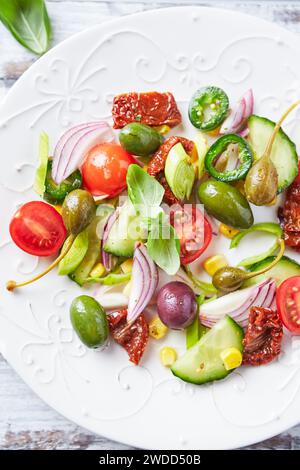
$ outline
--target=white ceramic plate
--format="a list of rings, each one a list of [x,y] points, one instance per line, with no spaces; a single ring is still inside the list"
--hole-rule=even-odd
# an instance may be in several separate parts
[[[232,103],[249,87],[253,88],[255,96],[255,111],[275,119],[288,104],[300,96],[300,38],[273,24],[234,12],[207,8],[187,7],[159,10],[117,19],[79,34],[53,49],[30,68],[12,89],[0,111],[0,136],[1,164],[0,181],[1,231],[0,251],[1,255],[0,341],[2,353],[32,389],[50,405],[71,420],[106,437],[132,445],[147,448],[234,448],[256,442],[277,434],[300,421],[300,339],[285,337],[283,354],[277,362],[265,367],[241,369],[222,382],[199,387],[188,385],[176,379],[159,364],[158,351],[163,343],[151,343],[140,367],[131,366],[124,351],[118,345],[112,345],[103,353],[88,351],[80,345],[70,326],[68,310],[70,302],[81,291],[72,282],[53,273],[33,285],[12,294],[5,291],[4,284],[7,279],[25,277],[39,271],[47,263],[23,253],[10,242],[8,230],[9,221],[17,205],[36,198],[31,188],[36,163],[38,135],[42,129],[49,133],[52,148],[60,135],[69,125],[110,115],[111,103],[114,94],[131,90],[172,90],[186,117],[186,105],[191,95],[199,85],[214,84],[223,87],[229,95]],[[242,244],[240,249],[228,254],[232,263],[261,250],[270,240],[256,236]],[[295,112],[286,125],[288,132],[297,141],[300,135],[299,113]],[[275,220],[275,207],[255,210],[255,221]],[[184,352],[184,337],[179,333],[171,333],[164,342]],[[228,240],[214,242],[210,253],[228,249]],[[195,131],[185,119],[185,130],[176,131],[192,137]]]

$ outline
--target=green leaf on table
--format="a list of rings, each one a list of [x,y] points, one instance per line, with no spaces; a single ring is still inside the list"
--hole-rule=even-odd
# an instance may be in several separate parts
[[[150,256],[158,266],[170,275],[174,275],[180,267],[180,242],[174,229],[165,219],[164,214],[159,214],[157,218],[152,223],[148,237],[147,246],[148,252]]]
[[[127,181],[128,195],[137,212],[141,213],[145,217],[157,217],[157,211],[162,201],[163,197],[165,191],[163,187],[155,178],[151,176],[137,164],[133,164],[129,166],[127,173]]]
[[[44,0],[0,0],[0,20],[12,34],[18,42],[28,49],[36,54],[40,55],[46,52],[50,43],[52,33],[50,21],[45,4]]]

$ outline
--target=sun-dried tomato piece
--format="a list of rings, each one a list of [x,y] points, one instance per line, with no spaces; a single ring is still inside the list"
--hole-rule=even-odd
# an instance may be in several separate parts
[[[258,307],[252,307],[250,313],[247,331],[243,340],[244,351],[243,354],[243,365],[250,365],[254,366],[266,364],[272,361],[280,354],[281,348],[281,344],[283,333],[283,329],[281,320],[277,312],[270,309]]]
[[[166,125],[173,127],[181,123],[182,118],[173,95],[169,92],[162,93],[156,92],[149,92],[141,93],[133,92],[119,95],[114,98],[112,112],[114,123],[114,128],[118,129],[123,128],[126,124],[137,121],[152,126]]]
[[[171,190],[165,178],[164,173],[165,163],[168,155],[172,147],[178,143],[181,143],[188,154],[191,154],[194,148],[194,142],[183,137],[175,136],[171,136],[162,144],[154,155],[149,163],[147,171],[150,175],[155,177],[161,183],[165,190],[164,201],[170,205],[174,204],[179,203],[178,199],[174,195]]]
[[[296,180],[291,185],[287,192],[286,199],[283,207],[279,209],[278,214],[280,221],[282,227],[284,231],[284,237],[286,245],[291,247],[299,251],[300,245],[300,182]]]
[[[128,327],[126,325],[127,309],[123,309],[108,315],[108,319],[110,331],[115,341],[122,346],[127,351],[130,361],[137,365],[138,365],[143,354],[148,341],[149,335],[148,325],[143,314],[138,317],[133,324]]]

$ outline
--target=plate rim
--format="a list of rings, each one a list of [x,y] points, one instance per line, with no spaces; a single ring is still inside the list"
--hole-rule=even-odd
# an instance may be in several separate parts
[[[274,22],[261,18],[251,14],[213,6],[195,6],[184,5],[177,6],[157,8],[118,17],[112,17],[108,16],[102,23],[84,29],[70,36],[54,46],[42,56],[37,59],[18,79],[5,95],[0,105],[4,106],[14,92],[23,85],[23,81],[29,73],[34,72],[36,67],[39,67],[43,60],[47,60],[50,55],[54,55],[61,46],[76,40],[80,37],[90,32],[98,30],[111,24],[118,24],[129,18],[137,18],[146,16],[150,14],[158,14],[163,11],[184,10],[202,13],[213,10],[226,15],[238,16],[253,20],[255,18],[258,23],[275,26],[278,31],[288,35],[292,38],[295,37],[300,40],[299,36],[294,32]],[[137,448],[151,449],[151,447],[139,447],[130,437],[119,440],[116,436],[105,430],[105,421],[103,424],[104,430],[100,432],[94,429],[97,426],[92,423],[87,425],[83,424],[84,418],[79,415],[75,418],[69,415],[68,411],[63,410],[59,403],[54,405],[49,401],[43,398],[39,391],[33,389],[22,371],[17,370],[5,356],[5,351],[0,351],[3,356],[13,370],[17,373],[30,389],[35,394],[48,406],[74,424],[81,427],[87,431],[115,442]],[[256,429],[256,437],[251,439],[244,437],[240,442],[239,447],[224,446],[218,447],[206,447],[210,449],[234,449],[241,448],[255,444],[271,438],[300,423],[300,411],[299,418],[287,419],[285,426],[276,425],[277,431],[265,431]]]

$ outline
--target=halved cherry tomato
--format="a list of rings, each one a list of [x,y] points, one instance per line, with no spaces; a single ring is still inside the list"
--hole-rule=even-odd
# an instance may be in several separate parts
[[[206,249],[210,243],[212,238],[212,229],[210,224],[201,211],[193,205],[187,205],[183,206],[178,205],[176,209],[172,209],[170,215],[170,222],[175,229],[180,240],[180,258],[181,264],[185,265],[191,263],[199,257]]]
[[[288,330],[296,335],[300,335],[300,276],[294,276],[285,280],[277,289],[276,299],[277,307],[280,316],[283,323]]]
[[[126,177],[128,166],[135,162],[134,158],[119,145],[114,143],[104,143],[94,146],[89,152],[85,160],[81,169],[84,187],[95,196],[108,195],[106,196],[112,197],[122,192],[126,187]]]
[[[50,256],[56,253],[61,247],[65,240],[67,233],[62,217],[54,207],[41,201],[33,201],[25,204],[15,212],[9,228],[11,237],[17,246],[27,253],[38,256]]]

